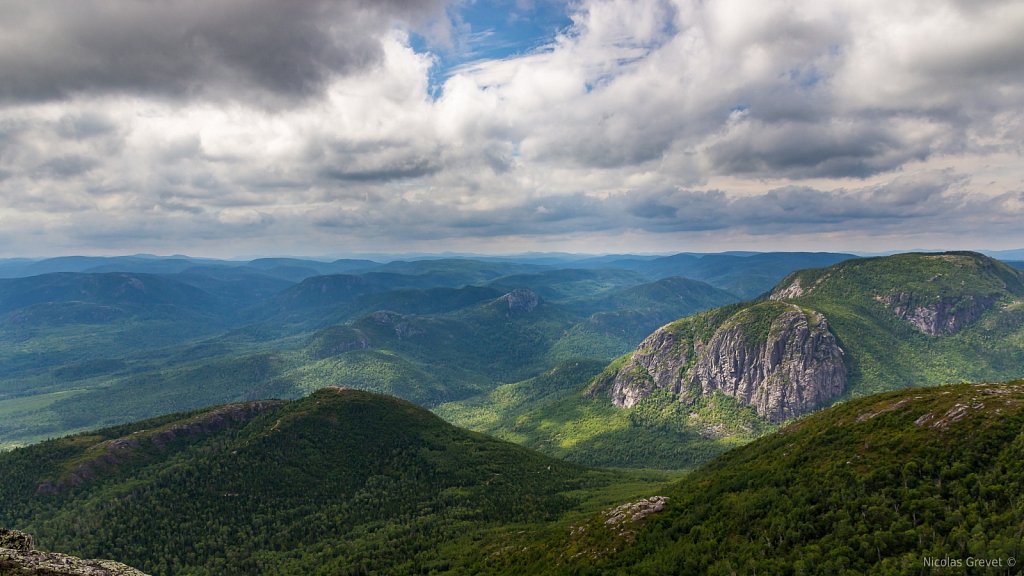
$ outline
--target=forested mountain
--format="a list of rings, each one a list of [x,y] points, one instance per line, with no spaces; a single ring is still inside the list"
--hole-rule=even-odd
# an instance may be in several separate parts
[[[481,561],[478,545],[499,542],[501,534],[539,525],[654,485],[661,479],[588,470],[451,426],[429,412],[401,400],[353,390],[328,388],[296,401],[256,401],[166,417],[41,443],[0,454],[0,524],[34,533],[40,546],[86,557],[111,557],[153,574],[219,574],[410,573],[452,570],[469,561]],[[624,481],[624,492],[610,485]]]
[[[621,359],[594,383],[591,393],[609,395],[614,404],[628,408],[659,391],[678,396],[683,403],[719,391],[755,408],[760,417],[776,422],[800,415],[844,397],[908,386],[922,386],[966,380],[996,379],[1017,376],[1024,361],[1024,275],[1007,265],[976,253],[946,253],[942,254],[908,254],[845,262],[829,268],[795,272],[778,285],[765,300],[717,309],[669,324],[645,340],[634,353]]]
[[[759,435],[784,420],[850,396],[902,386],[1018,376],[1021,362],[1019,280],[1014,269],[974,254],[919,255],[848,260],[822,272],[800,272],[779,284],[771,295],[750,304],[734,304],[736,297],[697,280],[673,277],[648,282],[640,271],[620,269],[552,269],[530,262],[431,260],[392,263],[389,270],[314,276],[293,284],[264,271],[305,263],[273,259],[228,266],[220,263],[165,275],[117,273],[62,273],[0,281],[0,304],[6,306],[6,328],[0,336],[0,443],[22,443],[65,433],[219,403],[273,397],[297,397],[323,386],[346,385],[400,396],[437,410],[455,421],[586,464],[687,468]],[[825,254],[681,255],[666,260],[704,264],[706,270],[729,269],[737,261],[750,262],[755,277],[762,272],[760,261],[780,263],[844,257]],[[634,348],[656,328],[680,316],[588,386],[594,367]],[[546,373],[558,366],[583,366],[560,373],[577,388],[538,389]],[[931,334],[914,324],[931,314],[956,330]],[[311,263],[310,267],[380,267],[363,260]],[[929,297],[941,300],[934,312],[919,304]],[[795,294],[809,282],[819,284],[812,291]],[[503,417],[489,418],[500,406]]]

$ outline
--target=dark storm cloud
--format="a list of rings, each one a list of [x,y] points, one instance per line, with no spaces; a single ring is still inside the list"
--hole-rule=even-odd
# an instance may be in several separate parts
[[[426,158],[411,159],[403,164],[384,167],[377,169],[348,169],[337,167],[326,167],[320,173],[321,177],[331,180],[359,182],[386,182],[396,180],[417,178],[434,174],[440,171],[441,167],[430,159]]]
[[[304,98],[320,92],[331,77],[365,70],[381,59],[380,35],[398,21],[414,24],[443,17],[444,0],[301,0],[177,0],[169,3],[146,0],[10,0],[0,5],[0,100],[25,101],[62,99],[77,93],[137,93],[175,98],[216,96],[250,101],[269,96],[274,101]]]
[[[92,158],[78,155],[67,155],[53,158],[48,160],[37,166],[34,172],[34,176],[60,180],[64,180],[74,178],[82,175],[99,165],[98,161]]]
[[[743,123],[706,149],[708,157],[716,169],[722,173],[795,178],[834,177],[853,177],[862,178],[894,169],[912,160],[923,160],[932,152],[928,140],[913,141],[901,136],[896,128],[877,122],[865,122],[861,120],[839,121],[834,122],[800,123],[782,121],[769,124],[756,121]]]
[[[89,139],[110,134],[117,130],[116,123],[108,117],[89,112],[77,114],[69,114],[64,116],[57,122],[56,131],[61,137],[78,140]]]
[[[703,230],[736,229],[758,234],[783,234],[795,232],[823,232],[854,229],[866,233],[885,231],[911,223],[916,228],[933,226],[943,230],[957,220],[973,215],[985,214],[993,209],[993,199],[986,197],[972,197],[963,193],[961,188],[969,182],[964,176],[945,171],[895,179],[887,184],[860,188],[823,190],[802,186],[789,186],[770,190],[758,195],[731,195],[721,191],[701,191],[673,190],[632,194],[624,199],[630,213],[636,214],[637,207],[665,206],[667,215],[675,211],[675,216],[655,219],[648,217],[627,222],[627,226],[654,232],[686,232]]]

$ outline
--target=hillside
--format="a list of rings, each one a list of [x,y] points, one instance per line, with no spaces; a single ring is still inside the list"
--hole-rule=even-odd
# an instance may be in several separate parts
[[[822,312],[845,350],[850,382],[847,395],[859,395],[902,387],[966,381],[1000,380],[1021,377],[1024,364],[1024,273],[1001,262],[969,251],[938,254],[908,254],[850,261],[825,269],[801,271],[786,277],[770,295],[773,300],[792,302]]]
[[[54,273],[15,279],[0,279],[0,314],[5,314],[43,304],[64,303],[77,303],[139,309],[145,308],[157,312],[163,307],[174,307],[195,310],[205,310],[216,309],[217,303],[213,297],[199,289],[167,278],[146,274],[112,273],[93,274],[75,273]]]
[[[359,391],[331,388],[291,402],[265,401],[231,405],[68,437],[0,454],[4,480],[0,485],[0,524],[33,533],[43,547],[86,557],[111,557],[153,574],[293,574],[371,572],[390,573],[452,569],[476,554],[476,543],[507,531],[554,520],[584,505],[583,497],[609,501],[601,492],[611,489],[615,498],[652,482],[611,473],[586,470],[515,446],[456,428],[409,402]],[[625,488],[611,485],[625,480]]]
[[[768,436],[730,452],[683,479],[667,492],[668,506],[623,534],[600,515],[566,534],[528,567],[507,557],[509,570],[518,573],[632,574],[801,574],[1018,573],[1010,563],[1020,560],[1024,463],[1024,380],[1005,384],[959,385],[891,392],[850,401],[802,419]]]
[[[567,361],[534,378],[498,387],[488,393],[440,405],[433,410],[450,422],[534,449],[551,456],[590,466],[682,470],[707,462],[727,450],[755,439],[774,427],[757,417],[753,410],[722,394],[716,394],[688,406],[659,395],[628,410],[619,409],[604,399],[585,394],[589,381],[602,370],[602,363],[594,361]]]

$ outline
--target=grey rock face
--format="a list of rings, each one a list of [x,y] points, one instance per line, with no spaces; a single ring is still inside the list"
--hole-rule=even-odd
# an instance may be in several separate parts
[[[742,322],[724,322],[706,342],[684,340],[665,327],[646,339],[619,370],[595,381],[590,394],[607,391],[616,407],[631,407],[657,390],[669,390],[685,402],[720,391],[755,409],[760,416],[772,422],[779,422],[814,410],[827,404],[843,393],[848,381],[842,350],[829,330],[826,318],[818,312],[806,312],[794,305],[786,305],[787,309],[772,318],[766,337],[759,339],[748,334],[752,329]]]
[[[772,292],[769,297],[772,300],[786,300],[800,297],[806,294],[801,282],[800,278],[795,278],[791,283],[783,287],[777,289]]]
[[[506,303],[510,313],[528,313],[536,309],[540,302],[538,295],[529,289],[522,288],[518,288],[500,297],[498,301]]]
[[[669,389],[678,392],[682,370],[686,367],[690,348],[687,342],[683,342],[669,330],[659,330],[643,341],[633,355],[629,363],[616,374],[611,384],[611,395],[613,404],[620,407],[631,407],[643,398],[648,396],[656,389]]]
[[[978,320],[982,314],[992,307],[999,298],[999,294],[983,295],[968,295],[943,298],[939,300],[926,303],[918,302],[913,293],[898,292],[882,296],[877,296],[876,300],[880,301],[897,317],[908,322],[923,333],[934,336],[954,334]]]
[[[847,377],[842,351],[828,327],[823,315],[812,311],[813,322],[797,307],[773,319],[767,340],[753,343],[745,337],[742,324],[718,330],[705,346],[691,372],[690,383],[700,387],[701,394],[708,395],[718,390],[756,409],[759,415],[773,422],[779,422],[812,411],[838,397],[846,387]]]
[[[32,536],[19,532],[0,528],[0,575],[39,576],[148,576],[144,573],[120,563],[109,560],[85,560],[62,554],[38,551],[32,547]]]

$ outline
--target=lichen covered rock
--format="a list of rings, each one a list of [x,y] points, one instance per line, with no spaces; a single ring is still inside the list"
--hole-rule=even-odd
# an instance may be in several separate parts
[[[109,560],[85,560],[75,557],[57,553],[34,550],[32,536],[21,532],[0,528],[0,576],[148,576],[144,573],[121,563]]]

